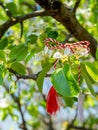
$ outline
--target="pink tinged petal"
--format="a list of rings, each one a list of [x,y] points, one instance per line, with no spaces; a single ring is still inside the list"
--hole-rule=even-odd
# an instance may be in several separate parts
[[[84,121],[83,112],[83,107],[84,97],[82,93],[83,92],[80,92],[78,98],[78,117],[79,121],[83,122]]]

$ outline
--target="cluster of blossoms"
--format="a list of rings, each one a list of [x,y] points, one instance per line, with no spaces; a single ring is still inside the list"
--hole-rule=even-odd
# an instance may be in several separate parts
[[[44,40],[45,46],[46,44],[45,49],[46,54],[48,52],[50,56],[56,59],[62,59],[69,56],[73,55],[77,58],[75,59],[78,59],[83,56],[87,54],[88,54],[89,50],[90,52],[89,45],[90,43],[87,41],[82,41],[69,44],[69,43],[64,44],[60,43],[56,40],[51,38],[47,38]],[[51,44],[52,43],[54,44]]]

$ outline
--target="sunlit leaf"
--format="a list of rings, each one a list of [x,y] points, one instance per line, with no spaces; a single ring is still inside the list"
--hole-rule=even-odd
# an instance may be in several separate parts
[[[22,64],[18,62],[13,62],[15,63],[12,63],[10,67],[12,68],[10,69],[12,69],[18,73],[22,75],[24,75],[26,73],[25,66]]]
[[[3,77],[4,65],[1,64],[0,67],[0,86],[3,82]]]
[[[0,61],[5,61],[6,57],[5,56],[5,52],[2,50],[0,50]]]
[[[32,104],[33,105],[28,106],[28,108],[27,108],[29,113],[33,116],[37,117],[38,115],[38,107],[37,106]],[[33,114],[32,112],[33,109]]]
[[[45,76],[52,66],[52,65],[53,64],[49,63],[46,65],[47,66],[43,68],[42,72],[39,73],[41,74],[39,74],[36,82],[37,82],[38,87],[40,91],[42,91],[43,83],[44,78]]]
[[[28,53],[28,47],[24,45],[20,45],[13,47],[10,53],[10,60],[13,61],[21,61],[25,59]]]
[[[92,78],[97,82],[98,82],[98,70],[94,64],[89,62],[88,61],[85,65],[87,71]]]
[[[0,50],[3,50],[6,46],[7,48],[8,43],[8,39],[6,38],[2,38],[4,39],[0,40]]]
[[[96,54],[96,58],[98,61],[98,49],[97,47]]]
[[[6,4],[6,8],[11,12],[12,16],[17,16],[17,8],[15,3],[14,2],[10,2]]]
[[[84,64],[81,64],[81,72],[84,78],[87,85],[87,86],[94,97],[95,95],[94,89],[90,80],[89,77],[88,77],[86,72],[87,72]]]
[[[34,44],[35,44],[38,38],[38,36],[34,34],[31,34],[27,36],[26,39],[27,43]]]
[[[51,80],[54,86],[58,93],[64,96],[65,98],[66,96],[69,97],[77,96],[77,95],[79,91],[79,88],[77,83],[73,77],[71,73],[70,68],[68,64],[67,64],[63,67],[65,68],[62,68],[55,70],[51,77]]]
[[[72,106],[74,102],[73,98],[71,97],[63,97],[64,100],[67,106],[72,107]]]

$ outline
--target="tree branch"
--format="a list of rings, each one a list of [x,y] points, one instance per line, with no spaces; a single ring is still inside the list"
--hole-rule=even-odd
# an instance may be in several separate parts
[[[19,74],[15,71],[10,68],[9,70],[8,68],[9,72],[10,72],[14,74],[17,78],[18,79],[31,79],[36,80],[38,76],[40,73],[40,72],[36,74],[26,75],[21,75]],[[46,77],[50,77],[52,75],[50,74],[46,74],[45,78]]]
[[[74,11],[71,10],[73,9],[69,9],[69,8],[65,6],[65,4],[60,1],[62,0],[50,0],[52,1],[49,0],[45,0],[39,1],[41,0],[35,0],[38,4],[42,5],[42,7],[46,8],[44,9],[48,8],[49,12],[51,9],[49,11],[49,4],[48,5],[48,7],[45,2],[46,1],[48,1],[48,3],[51,2],[50,4],[51,6],[51,3],[55,3],[57,1],[59,1],[60,5],[57,11],[57,8],[56,11],[54,15],[50,15],[54,18],[64,26],[69,32],[70,33],[78,40],[80,41],[84,40],[82,41],[86,40],[90,42],[90,46],[88,47],[90,47],[90,51],[93,57],[97,57],[95,56],[97,47],[97,42],[91,34],[84,28],[82,26],[76,18],[75,15]],[[74,10],[76,10],[76,8],[77,8],[80,1],[81,0],[78,0],[75,5],[75,9]]]
[[[10,27],[18,23],[24,22],[23,21],[28,19],[31,18],[38,16],[50,16],[51,13],[46,11],[36,11],[22,16],[18,16],[13,19],[11,19],[7,20],[4,24],[0,25],[0,39],[2,37],[9,27]]]
[[[33,13],[28,14],[23,16],[19,16],[14,19],[11,19],[7,21],[3,24],[0,27],[0,38],[2,37],[9,27],[10,27],[18,23],[23,22],[23,21],[33,17],[40,16],[51,16],[63,25],[76,39],[80,41],[83,40],[83,41],[86,40],[90,42],[90,51],[93,57],[97,57],[95,56],[97,47],[97,42],[91,34],[84,28],[82,26],[76,18],[75,15],[74,11],[73,11],[65,6],[65,4],[60,1],[62,0],[35,0],[35,2],[36,2],[45,9],[47,10],[45,11],[37,11]],[[77,10],[75,9],[77,8],[80,1],[81,0],[78,0],[77,3],[74,8],[76,8],[73,10]]]
[[[18,79],[31,79],[36,80],[38,76],[38,74],[25,75],[21,75],[17,73],[17,72],[10,68],[8,68],[9,72],[13,73],[17,78]]]
[[[19,97],[16,97],[14,94],[10,94],[12,98],[15,102],[16,104],[17,102],[18,108],[19,110],[21,115],[22,121],[22,126],[23,124],[22,129],[24,130],[28,130],[26,126],[26,123],[24,117],[24,113],[22,111],[21,105]],[[9,93],[9,89],[8,88],[5,84],[3,85],[5,89],[7,92],[8,93]]]
[[[75,13],[81,1],[82,0],[76,0],[75,7],[74,5],[73,12]]]
[[[61,43],[66,44],[68,42],[72,35],[71,34],[70,32],[66,37],[64,41]]]
[[[27,130],[26,123],[24,117],[24,113],[23,113],[21,105],[20,100],[17,101],[18,108],[20,112],[21,115],[23,128],[21,129],[26,130]],[[19,98],[18,97],[18,99],[19,99]]]

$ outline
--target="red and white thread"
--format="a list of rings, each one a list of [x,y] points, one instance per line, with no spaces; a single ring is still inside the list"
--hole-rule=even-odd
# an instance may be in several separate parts
[[[79,63],[78,68],[78,84],[80,85],[81,73],[81,68]]]
[[[54,39],[50,38],[46,38],[44,41],[45,45],[51,50],[64,49],[68,47],[69,47],[72,53],[76,52],[75,51],[75,49],[77,49],[79,47],[87,49],[87,54],[90,50],[89,46],[90,42],[88,41],[81,41],[70,44],[69,43],[63,44]],[[52,45],[48,43],[51,42],[56,43],[56,45]]]
[[[68,47],[69,47],[72,53],[76,53],[75,52],[80,46],[80,48],[84,48],[88,51],[86,52],[89,53],[90,49],[89,47],[90,43],[89,41],[81,41],[70,44],[69,43],[63,44],[54,39],[50,38],[46,38],[44,41],[45,45],[51,50],[64,49]],[[78,84],[80,84],[81,74],[81,68],[79,63],[78,68]],[[52,45],[48,43],[51,42],[52,42],[56,44],[57,45]],[[57,61],[57,59],[55,63],[54,62],[54,67],[56,67]]]

